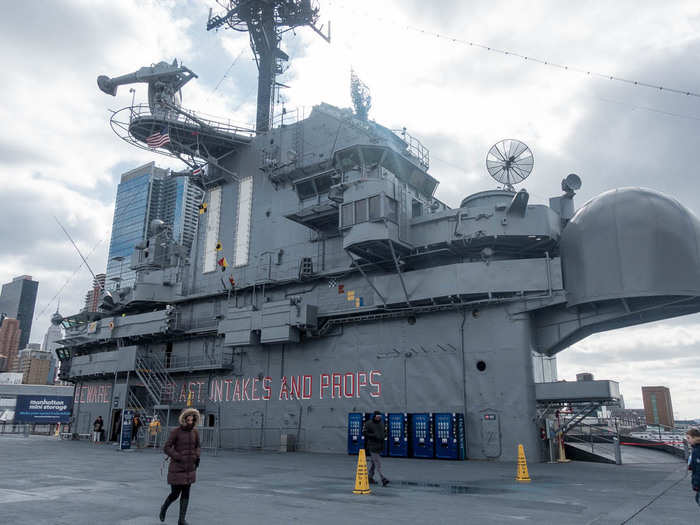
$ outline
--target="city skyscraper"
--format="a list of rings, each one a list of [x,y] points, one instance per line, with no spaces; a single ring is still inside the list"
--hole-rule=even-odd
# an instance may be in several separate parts
[[[19,344],[19,348],[25,348],[29,342],[39,282],[33,280],[31,276],[27,275],[22,275],[14,278],[10,283],[3,284],[0,294],[0,314],[4,313],[7,317],[17,319],[21,330]]]
[[[186,177],[169,177],[168,171],[157,167],[152,162],[123,173],[117,192],[106,275],[106,288],[111,290],[132,285],[135,279],[135,272],[130,269],[132,253],[136,244],[146,239],[151,220],[159,219],[171,226],[174,239],[185,247],[188,253],[197,227],[199,204],[204,193]]]
[[[98,307],[103,296],[103,292],[105,288],[106,274],[102,273],[95,275],[92,288],[86,293],[85,300],[84,311],[93,312],[98,311]]]
[[[674,427],[674,419],[670,391],[667,387],[661,386],[642,386],[643,402],[647,425],[660,425],[666,427]]]
[[[18,357],[18,365],[16,371],[23,374],[22,382],[25,384],[53,384],[55,375],[55,363],[50,353],[40,349],[40,345],[35,343],[30,343],[27,348],[20,350]]]
[[[21,332],[19,320],[7,316],[0,326],[0,371],[9,372],[13,372],[16,366]]]

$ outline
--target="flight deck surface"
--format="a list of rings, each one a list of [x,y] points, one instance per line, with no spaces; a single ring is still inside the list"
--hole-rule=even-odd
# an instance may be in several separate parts
[[[683,460],[654,462],[655,454],[636,456],[639,462],[619,466],[584,462],[560,464],[528,463],[531,483],[516,483],[516,463],[476,461],[453,461],[383,458],[383,470],[392,482],[386,487],[372,485],[372,495],[362,496],[352,494],[357,456],[331,454],[244,452],[223,450],[217,456],[203,455],[197,482],[193,485],[188,521],[193,524],[266,523],[344,524],[369,520],[396,523],[444,523],[495,524],[518,523],[559,524],[687,524],[700,522],[700,508],[695,504]],[[158,524],[157,511],[169,489],[161,474],[162,452],[150,448],[119,453],[113,445],[96,445],[88,442],[59,441],[54,438],[0,436],[3,453],[3,475],[0,485],[0,522],[14,524],[78,525],[100,523],[135,525]],[[177,522],[177,505],[173,506],[165,523]]]

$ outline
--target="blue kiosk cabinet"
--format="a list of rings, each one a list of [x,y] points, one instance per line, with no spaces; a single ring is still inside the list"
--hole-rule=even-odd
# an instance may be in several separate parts
[[[389,429],[388,436],[388,440],[389,456],[396,457],[408,457],[408,413],[388,413],[388,425]]]
[[[381,414],[382,422],[384,425],[384,445],[380,454],[380,456],[388,456],[389,448],[388,444],[389,442],[388,438],[389,430],[387,422],[388,420],[387,414],[383,413]],[[369,412],[364,414],[365,419],[363,420],[366,422],[371,420],[374,416],[373,412]]]
[[[359,450],[365,448],[365,441],[363,428],[365,417],[364,413],[348,413],[348,454],[353,455],[359,454]]]
[[[435,433],[435,457],[442,459],[460,459],[460,446],[459,433],[458,414],[454,413],[437,413],[434,415]]]
[[[409,454],[412,457],[429,458],[434,458],[433,417],[432,413],[416,413],[410,415],[409,422]]]
[[[457,435],[459,451],[459,459],[463,460],[467,459],[466,442],[466,426],[464,414],[458,413],[457,416]]]

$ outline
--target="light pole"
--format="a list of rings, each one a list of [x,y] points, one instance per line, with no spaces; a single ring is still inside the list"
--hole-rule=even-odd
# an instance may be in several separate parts
[[[123,261],[127,258],[123,256],[116,256],[111,258],[112,261],[116,261],[119,262],[119,275],[118,277],[114,277],[109,280],[111,280],[116,282],[116,289],[119,290],[120,288],[120,284],[122,280],[122,277]]]

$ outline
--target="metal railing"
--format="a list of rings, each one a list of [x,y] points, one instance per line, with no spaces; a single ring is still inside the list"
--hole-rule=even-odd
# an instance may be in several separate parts
[[[279,451],[282,441],[282,435],[294,436],[295,446],[296,450],[303,450],[306,442],[305,429],[299,429],[295,427],[222,427],[220,430],[220,444],[221,448],[230,449],[253,450],[272,450]]]
[[[424,169],[429,169],[429,150],[416,138],[406,132],[405,128],[400,130],[391,130],[396,134],[400,136],[407,146],[408,153],[417,159]]]
[[[176,324],[176,330],[184,330],[182,331],[196,330],[217,329],[219,322],[219,320],[212,316],[208,317],[193,319],[188,319],[178,318]]]
[[[145,408],[139,399],[134,392],[130,389],[128,393],[127,404],[128,409],[134,410],[142,414],[145,412]]]
[[[199,435],[200,443],[200,448],[203,453],[216,456],[221,447],[219,427],[204,427],[198,426],[196,429]],[[174,429],[179,427],[177,426],[169,426],[167,427],[162,427],[163,432],[160,432],[155,441],[159,449],[162,448],[165,444],[170,433]]]
[[[172,381],[167,371],[160,360],[151,356],[145,356],[137,353],[136,358],[136,373],[145,386],[155,405],[161,405],[164,393]]]
[[[241,135],[252,138],[255,134],[254,128],[239,123],[235,123],[228,119],[225,121],[219,120],[214,116],[180,108],[181,112],[167,109],[152,111],[149,105],[145,104],[130,106],[130,121],[132,122],[137,119],[147,117],[151,117],[198,126],[202,123],[218,132]]]
[[[15,424],[10,422],[1,421],[0,424],[0,434],[6,434],[23,435],[27,437],[30,435],[51,435],[55,432],[56,426],[55,424],[35,424],[19,423]]]
[[[195,369],[218,368],[227,366],[233,364],[233,348],[223,350],[210,354],[199,353],[195,355],[174,355],[170,356],[164,355],[162,359],[163,368],[169,371]]]

